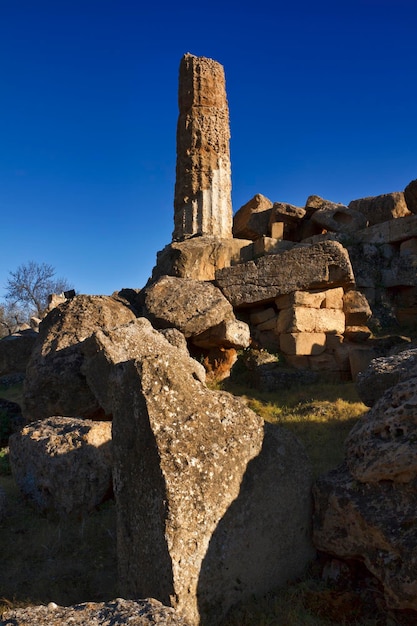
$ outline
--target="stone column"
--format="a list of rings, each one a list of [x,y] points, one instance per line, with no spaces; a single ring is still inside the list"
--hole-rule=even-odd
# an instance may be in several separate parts
[[[231,172],[229,143],[230,135],[228,107],[226,95],[224,71],[223,66],[212,59],[185,54],[181,61],[179,75],[179,115],[177,129],[177,155],[174,209],[174,224],[173,241],[181,241],[195,236],[210,235],[225,239],[232,238]]]

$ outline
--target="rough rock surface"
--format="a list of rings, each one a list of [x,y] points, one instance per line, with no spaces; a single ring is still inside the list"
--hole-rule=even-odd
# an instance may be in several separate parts
[[[413,377],[417,377],[417,348],[413,348],[388,357],[378,357],[372,360],[367,369],[359,374],[356,381],[356,389],[361,400],[369,407],[373,406],[378,399],[384,394],[386,390],[401,382]]]
[[[224,68],[212,59],[185,54],[181,61],[179,73],[179,115],[177,127],[177,155],[174,209],[174,225],[173,240],[179,241],[198,235],[214,235],[220,238],[232,238],[231,171],[229,142],[230,138],[229,117],[225,86]]]
[[[406,216],[410,214],[409,208],[406,203],[403,192],[395,192],[386,194],[354,200],[349,203],[349,208],[362,213],[368,222],[370,226],[384,222],[392,219]]]
[[[27,368],[24,389],[23,415],[27,421],[41,419],[55,415],[82,417],[93,419],[106,417],[87,384],[81,372],[82,358],[81,343],[98,329],[112,328],[135,319],[135,314],[120,301],[112,297],[80,295],[57,306],[45,317],[40,326],[40,331]]]
[[[18,373],[24,373],[26,369],[29,360],[38,335],[38,333],[29,329],[5,337],[0,340],[0,376]]]
[[[354,233],[358,230],[367,227],[367,221],[363,214],[359,212],[342,205],[334,205],[322,208],[315,211],[311,218],[313,222],[319,225],[323,228],[330,231],[340,233]]]
[[[41,511],[55,511],[62,515],[73,514],[82,514],[92,510],[111,494],[112,484],[111,423],[60,417],[52,417],[29,424],[9,438],[10,461],[13,476],[22,493]]]
[[[269,224],[272,212],[273,203],[267,198],[261,194],[256,194],[250,201],[241,207],[234,216],[233,221],[233,237],[245,240],[255,240],[263,236],[269,234]]]
[[[222,345],[229,348],[235,345],[231,340],[234,335],[244,334],[246,338],[242,346],[238,337],[238,347],[247,347],[249,339],[249,331],[246,324],[238,323],[239,329],[235,328],[237,323],[231,306],[219,289],[210,283],[188,279],[183,279],[165,276],[144,290],[144,314],[156,328],[174,327],[181,331],[187,338],[198,336],[215,327],[224,326],[225,343],[221,342],[221,328],[217,334],[213,329],[212,336],[216,335],[218,339],[211,345],[215,346]],[[233,325],[236,330],[231,330],[229,338],[227,335],[228,323]],[[210,333],[204,336],[207,340]]]
[[[152,272],[152,283],[165,275],[207,281],[214,279],[216,270],[225,267],[229,267],[232,263],[250,259],[252,241],[235,239],[221,239],[214,237],[202,236],[170,244],[157,254],[157,262]],[[245,253],[249,253],[246,259]]]
[[[114,475],[118,517],[118,556],[123,593],[136,597],[151,596],[175,607],[191,624],[208,623],[210,616],[222,617],[231,604],[252,594],[255,580],[258,592],[265,592],[302,572],[312,554],[309,532],[310,469],[305,454],[293,436],[268,426],[240,400],[224,392],[211,392],[195,378],[191,359],[181,355],[143,318],[107,333],[98,332],[85,345],[86,354],[85,371],[90,384],[99,394],[107,389],[107,397],[100,400],[102,404],[110,403],[113,415]]]
[[[398,482],[409,482],[417,478],[417,375],[387,390],[366,415],[361,417],[350,432],[345,444],[348,467],[355,478],[362,482],[375,482],[387,480]]]
[[[417,214],[417,178],[408,184],[405,189],[404,192],[405,201],[407,205],[407,207],[412,213]]]
[[[165,607],[159,602],[153,599],[140,600],[136,601],[118,598],[112,601],[101,603],[89,602],[67,607],[58,606],[52,602],[46,606],[33,606],[6,611],[0,621],[0,626],[117,626],[155,626],[187,626],[186,622],[176,614],[172,608]]]
[[[216,283],[224,294],[228,301],[235,307],[241,307],[270,302],[278,296],[300,290],[308,290],[353,285],[354,279],[352,269],[347,251],[340,243],[332,241],[327,241],[316,244],[296,247],[280,254],[267,255],[256,260],[220,270],[216,272]]]
[[[318,479],[313,489],[315,506],[314,519],[314,542],[317,549],[344,559],[359,559],[364,562],[369,571],[380,580],[384,588],[385,598],[389,608],[417,610],[417,526],[415,522],[415,513],[417,505],[417,479],[405,484],[397,484],[390,481],[383,481],[375,484],[361,483],[354,478],[345,465],[343,465]]]

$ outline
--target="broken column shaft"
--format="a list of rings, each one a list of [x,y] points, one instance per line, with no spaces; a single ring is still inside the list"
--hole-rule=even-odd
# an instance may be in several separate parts
[[[228,106],[226,95],[224,71],[222,65],[211,59],[187,54],[181,59],[179,77],[179,115],[177,129],[177,155],[174,209],[174,224],[173,241],[181,241],[195,236],[210,235],[225,239],[232,238],[231,176],[229,141],[230,136]]]

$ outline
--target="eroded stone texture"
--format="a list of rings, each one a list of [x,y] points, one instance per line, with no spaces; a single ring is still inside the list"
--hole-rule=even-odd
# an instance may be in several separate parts
[[[360,559],[366,566],[382,583],[388,608],[417,610],[417,526],[415,522],[415,513],[417,505],[417,479],[405,484],[397,484],[390,481],[384,481],[374,484],[362,483],[356,480],[348,470],[345,464],[318,479],[313,490],[315,506],[313,537],[317,549],[342,558]]]
[[[9,438],[10,460],[13,476],[22,493],[41,511],[55,511],[62,515],[75,514],[79,515],[91,511],[112,492],[112,484],[111,423],[61,417],[52,417],[28,424],[19,432]]]
[[[234,216],[233,221],[233,236],[240,239],[255,240],[263,236],[267,236],[271,233],[269,225],[271,216],[273,203],[266,197],[261,194],[257,194],[238,210]]]
[[[233,602],[252,595],[254,580],[263,592],[302,572],[312,554],[309,533],[310,468],[304,452],[292,436],[267,427],[241,400],[223,392],[213,392],[196,379],[193,361],[168,343],[146,320],[141,318],[130,324],[105,333],[98,332],[84,344],[86,356],[84,370],[91,387],[97,390],[102,405],[109,403],[113,414],[114,477],[118,516],[118,552],[122,591],[132,597],[156,597],[165,604],[173,606],[193,625],[208,623],[212,612],[222,617]]]
[[[198,235],[211,235],[221,238],[232,238],[231,174],[229,141],[230,137],[228,105],[226,96],[224,70],[222,66],[212,59],[187,54],[181,59],[179,75],[179,115],[177,129],[177,158],[174,209],[174,224],[173,241],[179,241]]]
[[[256,260],[220,270],[216,272],[216,282],[233,307],[243,307],[255,304],[272,302],[277,296],[301,290],[321,289],[342,286],[346,288],[354,284],[354,278],[348,252],[340,243],[332,241],[327,241],[316,244],[296,247],[280,254],[274,254],[263,257]]]
[[[251,240],[235,239],[220,239],[208,236],[203,236],[171,243],[157,254],[157,262],[152,272],[152,282],[165,275],[206,281],[215,279],[215,270],[227,267],[234,263],[249,260],[253,256]]]
[[[345,206],[335,204],[337,205],[329,206],[319,209],[312,215],[311,220],[325,229],[329,231],[341,233],[354,233],[358,230],[365,228],[367,225],[367,221],[363,214]]]
[[[248,325],[243,322],[238,322],[234,315],[232,307],[219,289],[210,283],[188,279],[165,276],[144,290],[144,315],[158,328],[174,327],[181,331],[187,338],[198,338],[196,345],[208,347],[235,347],[242,348],[248,346],[250,338]]]
[[[404,192],[405,201],[407,205],[407,207],[412,213],[417,214],[417,178],[408,184],[405,189]]]
[[[84,340],[97,330],[109,328],[135,320],[135,314],[124,304],[113,297],[80,295],[53,308],[40,324],[40,330],[27,367],[24,388],[23,414],[27,422],[56,415],[101,419],[106,418],[81,373],[81,369],[83,358],[80,346]]]
[[[159,602],[153,599],[140,600],[136,601],[118,598],[112,601],[100,603],[89,602],[67,607],[59,606],[52,602],[45,606],[32,606],[9,610],[4,613],[0,624],[18,626],[84,626],[88,625],[93,626],[149,626],[187,626],[186,622],[176,614],[172,608],[166,607]]]
[[[380,356],[372,360],[367,369],[360,373],[357,379],[356,384],[357,391],[360,398],[364,404],[371,407],[387,390],[395,385],[408,379],[417,376],[417,349],[404,350],[395,355],[387,357]]]
[[[365,416],[362,416],[352,429],[346,441],[346,451],[348,467],[355,478],[362,482],[374,482],[386,480],[398,482],[409,482],[417,477],[417,376],[394,386],[385,393]]]
[[[392,219],[406,216],[410,214],[403,192],[395,192],[386,194],[354,200],[349,203],[349,208],[362,213],[368,222],[370,226],[384,222]]]

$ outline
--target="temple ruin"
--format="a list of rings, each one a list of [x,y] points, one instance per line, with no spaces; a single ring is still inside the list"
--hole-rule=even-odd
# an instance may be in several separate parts
[[[231,172],[229,143],[230,137],[228,105],[226,95],[224,71],[223,66],[212,59],[185,54],[181,61],[179,75],[179,115],[177,129],[177,153],[173,241],[181,241],[195,236],[212,235],[222,239],[232,238]]]

